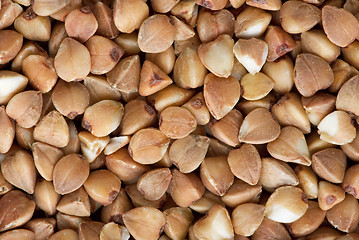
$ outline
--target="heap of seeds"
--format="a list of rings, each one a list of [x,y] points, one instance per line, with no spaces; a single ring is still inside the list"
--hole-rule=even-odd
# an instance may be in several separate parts
[[[0,240],[168,240],[291,240],[359,240],[359,0],[0,0]]]

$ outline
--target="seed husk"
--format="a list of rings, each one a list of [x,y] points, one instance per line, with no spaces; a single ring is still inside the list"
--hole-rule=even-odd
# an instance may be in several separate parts
[[[64,153],[59,149],[53,146],[49,145],[45,143],[37,142],[36,142],[32,144],[32,152],[34,160],[34,163],[38,172],[44,179],[48,181],[52,181],[53,177],[53,169],[59,159],[60,160],[64,155]]]
[[[123,181],[127,183],[129,182],[131,183],[137,181],[138,178],[144,173],[148,170],[148,167],[137,162],[132,159],[129,154],[126,148],[122,148],[107,156],[106,157],[106,166],[109,170],[115,174]]]
[[[24,150],[19,150],[15,154],[7,156],[1,163],[1,169],[3,177],[11,184],[16,187],[30,194],[33,194],[35,186],[36,180],[36,170],[32,156]]]
[[[39,16],[34,12],[33,7],[30,7],[25,10],[14,22],[14,26],[16,30],[20,33],[26,38],[30,40],[37,41],[47,41],[50,39],[51,27],[51,22],[49,17],[47,16]]]
[[[265,217],[264,218],[262,222],[262,223],[257,230],[252,236],[251,239],[255,240],[266,239],[278,239],[287,240],[291,239],[291,237],[284,225],[280,223],[274,221]]]
[[[170,183],[172,177],[171,172],[169,168],[157,168],[159,169],[154,169],[149,171],[145,173],[138,179],[137,184],[137,188],[140,193],[147,199],[151,201],[154,201],[160,199],[166,192]]]
[[[3,29],[8,27],[13,24],[15,20],[23,11],[22,7],[18,4],[16,2],[18,1],[3,1],[2,5],[0,8],[0,29]]]
[[[223,156],[227,156],[229,153],[233,148],[229,146],[214,138],[210,138],[210,144],[208,149],[207,154],[206,156],[208,157]]]
[[[104,205],[111,204],[118,194],[121,188],[121,181],[116,175],[111,172],[107,170],[99,170],[92,172],[84,183],[84,186],[87,192],[92,199]]]
[[[126,212],[123,216],[124,223],[129,232],[135,239],[142,240],[152,240],[158,239],[162,231],[165,224],[165,218],[162,212],[152,207],[138,207]]]
[[[141,66],[140,59],[138,55],[134,55],[123,59],[119,61],[119,62],[111,71],[106,74],[107,80],[112,87],[122,92],[129,93],[137,92],[139,87],[140,77]]]
[[[76,154],[69,154],[59,160],[55,166],[53,172],[53,182],[56,192],[63,195],[73,192],[80,188],[89,176],[89,162],[80,155]]]
[[[39,123],[35,126],[34,131],[34,138],[36,141],[40,141],[51,145],[57,147],[65,147],[68,143],[70,138],[69,133],[69,128],[63,116],[58,112],[54,110],[49,113],[41,119]]]
[[[179,40],[174,42],[174,46],[175,54],[178,55],[183,52],[186,48],[191,48],[195,50],[199,49],[198,48],[201,44],[201,42],[197,34],[196,35],[189,39],[180,41]]]
[[[56,83],[58,78],[58,76],[55,70],[54,63],[54,59],[46,56],[38,55],[30,55],[23,60],[22,66],[22,70],[25,76],[29,77],[29,82],[35,89],[39,90],[43,93],[46,93],[52,90]]]
[[[141,51],[148,53],[157,53],[162,52],[168,49],[173,43],[175,39],[176,30],[167,16],[162,14],[155,14],[143,21],[139,30],[138,37],[138,44]],[[151,37],[156,35],[156,38]]]
[[[302,165],[297,165],[294,170],[298,179],[299,179],[299,185],[305,194],[307,195],[308,199],[316,199],[318,196],[318,180],[317,176],[314,172],[311,167]]]
[[[197,121],[193,116],[187,109],[179,107],[169,107],[161,112],[159,122],[159,129],[169,138],[175,139],[179,139],[183,138],[187,136],[196,129],[197,125]]]
[[[339,149],[331,148],[326,149],[322,150],[313,154],[312,159],[312,168],[317,175],[322,178],[330,182],[335,183],[342,183],[344,178],[345,171],[347,164],[347,160],[344,152]]]
[[[233,210],[232,215],[232,220],[233,226],[235,233],[240,235],[247,236],[251,236],[258,228],[262,222],[264,217],[264,211],[265,207],[261,205],[252,203],[246,203],[244,204],[239,205]]]
[[[203,10],[199,12],[197,23],[197,29],[198,35],[202,43],[207,43],[216,39],[219,35],[226,34],[232,37],[234,33],[234,21],[235,19],[232,13],[226,9],[220,10],[215,12]]]
[[[226,0],[221,0],[217,1],[213,0],[196,0],[196,4],[199,4],[197,5],[202,6],[211,10],[218,10],[222,9],[226,6],[227,2]]]
[[[159,112],[161,112],[168,107],[173,106],[178,106],[182,105],[192,98],[195,93],[196,92],[192,89],[184,89],[179,87],[174,84],[172,84],[166,88],[148,97],[148,102]]]
[[[94,35],[87,40],[85,44],[89,51],[91,56],[91,73],[99,75],[107,73],[112,70],[119,61],[124,53],[124,50],[114,42],[104,37],[98,35]]]
[[[340,47],[346,47],[356,39],[359,33],[359,21],[355,18],[353,14],[348,11],[344,9],[333,6],[327,6],[329,5],[323,7],[322,12],[322,18],[323,28],[329,40],[335,44]]]
[[[268,45],[268,53],[267,60],[270,61],[274,61],[280,57],[291,51],[296,47],[296,43],[293,39],[290,34],[286,33],[283,29],[277,26],[269,26],[267,30],[267,32],[264,39]]]
[[[359,41],[357,40],[355,40],[355,41],[346,47],[344,48],[342,48],[343,57],[345,61],[356,68],[358,68],[359,64],[359,63],[355,56],[358,52],[359,48]]]
[[[313,5],[306,3],[302,1],[296,1],[292,0],[284,3],[280,10],[280,15],[281,25],[283,29],[287,32],[291,34],[295,34],[304,32],[309,30],[315,26],[316,24],[320,22],[321,18],[321,12],[318,8]]]
[[[187,102],[183,105],[181,106],[184,108],[188,110],[194,116],[197,121],[197,124],[200,125],[206,125],[210,120],[210,114],[208,109],[206,105],[204,97],[203,92],[200,92],[193,97]]]
[[[232,38],[227,34],[222,34],[212,41],[204,44],[200,45],[198,49],[198,55],[203,65],[211,72],[218,77],[222,77],[227,78],[231,73],[233,68],[234,60],[234,55],[233,50],[234,42]]]
[[[20,147],[24,148],[25,149],[30,150],[32,145],[35,141],[33,137],[33,127],[31,128],[23,128],[17,124],[16,125],[15,130],[15,134],[16,140]]]
[[[106,223],[113,222],[123,225],[123,222],[122,215],[133,208],[133,206],[131,202],[124,189],[122,188],[117,196],[113,201],[112,203],[108,205],[103,207],[101,211],[101,220]]]
[[[285,186],[276,189],[269,198],[265,206],[265,216],[270,219],[278,222],[285,223],[292,223],[300,218],[304,215],[308,208],[308,201],[306,196],[304,192],[299,188],[291,186]]]
[[[24,227],[28,229],[33,232],[34,232],[35,235],[35,239],[41,240],[45,240],[49,238],[50,236],[54,234],[56,224],[56,220],[53,218],[36,218],[38,219],[33,219],[26,223]]]
[[[28,78],[22,75],[15,72],[5,70],[1,70],[3,71],[0,71],[0,104],[7,104],[10,99],[15,95],[20,92],[24,90],[28,82]]]
[[[12,190],[13,188],[13,186],[7,181],[6,180],[3,175],[1,171],[0,172],[0,196],[5,194]]]
[[[356,136],[356,130],[351,121],[350,115],[343,111],[334,111],[326,116],[318,125],[318,134],[320,134],[320,138],[325,141],[333,144],[342,145],[352,142]]]
[[[233,184],[231,186],[227,191],[225,195],[221,197],[221,199],[228,207],[233,208],[241,204],[248,203],[257,203],[261,194],[262,190],[262,186],[259,183],[255,185],[250,185],[238,179],[235,179]]]
[[[357,146],[359,142],[358,143],[359,139],[358,136],[358,132],[357,130],[357,135],[354,140],[350,143],[343,145],[340,146],[341,148],[350,160],[357,162],[359,161],[359,157],[358,148]]]
[[[112,240],[110,239],[117,240],[127,240],[131,237],[130,236],[127,229],[123,226],[119,226],[118,224],[112,222],[105,224],[102,228],[100,234],[100,240]]]
[[[266,42],[255,38],[249,39],[240,39],[234,44],[233,51],[237,59],[246,69],[249,73],[253,75],[259,72],[264,64],[267,58],[268,54],[268,46]]]
[[[333,93],[337,93],[346,82],[358,73],[355,67],[351,66],[346,62],[340,59],[338,59],[334,62],[333,62],[331,66],[333,70],[334,76],[334,80],[333,84],[328,88],[329,92]]]
[[[65,26],[66,32],[68,36],[82,43],[86,42],[90,37],[94,35],[98,28],[98,23],[90,7],[89,6],[85,6],[78,9],[74,9],[66,16],[65,21]]]
[[[152,164],[157,162],[162,159],[169,145],[169,139],[162,131],[155,129],[150,128],[146,128],[139,131],[133,135],[130,141],[128,149],[131,157],[137,162],[143,164]]]
[[[319,240],[324,238],[331,239],[336,239],[342,236],[343,234],[337,230],[334,229],[329,227],[319,227],[319,228],[312,233],[313,234],[308,235],[308,238],[312,240]]]
[[[252,101],[261,99],[268,95],[273,88],[274,86],[274,81],[264,73],[258,72],[253,75],[249,73],[244,75],[241,80],[240,82],[241,86],[242,95],[244,99]]]
[[[267,96],[261,99],[253,101],[243,100],[239,102],[236,106],[237,110],[238,109],[245,115],[249,114],[252,111],[257,108],[264,108],[268,110],[270,110],[273,105],[275,102],[275,97],[273,94],[269,93]]]
[[[240,85],[237,79],[231,76],[227,78],[221,78],[211,73],[205,77],[204,84],[204,88],[203,92],[206,104],[211,114],[214,118],[218,120],[222,118],[231,111],[238,101],[241,95],[240,90]],[[217,96],[223,96],[222,98],[218,98]]]
[[[70,0],[59,0],[61,1],[53,0],[37,0],[39,1],[34,1],[33,7],[36,14],[40,15],[41,16],[48,16],[55,13],[63,8],[69,3],[72,1]]]
[[[48,43],[48,48],[50,57],[55,57],[63,39],[64,39],[68,36],[66,32],[65,26],[63,22],[57,22],[53,25],[52,29],[50,39]]]
[[[169,239],[183,239],[187,236],[188,230],[194,218],[192,212],[189,208],[174,207],[166,210],[163,213],[165,217],[166,223],[164,227],[164,231],[166,235],[170,237]]]
[[[49,16],[57,20],[64,22],[66,17],[72,10],[76,9],[81,8],[82,4],[82,1],[80,0],[73,0],[75,1],[70,1],[68,4],[58,11]]]
[[[288,228],[291,234],[296,237],[299,237],[308,235],[315,231],[321,224],[325,218],[325,216],[326,212],[319,208],[318,203],[314,201],[308,201],[308,205],[309,205],[308,209],[304,215],[299,219],[294,222],[287,225]]]
[[[229,187],[233,184],[234,180],[234,176],[231,170],[226,157],[222,156],[223,157],[209,157],[205,158],[201,164],[200,171],[200,176],[203,183],[206,188],[210,191],[216,195],[221,196],[225,195]]]
[[[309,119],[301,102],[299,95],[293,92],[290,92],[281,97],[276,104],[274,104],[271,110],[272,114],[276,117],[277,121],[283,126],[292,126],[296,127],[301,130],[305,134],[311,132],[311,127]]]
[[[243,144],[240,148],[230,151],[228,157],[228,163],[233,174],[238,178],[251,185],[255,185],[259,182],[261,167],[261,159],[257,149],[253,145],[249,144]]]
[[[328,88],[334,81],[334,75],[332,70],[327,62],[322,58],[310,53],[303,53],[298,55],[295,62],[294,73],[294,82],[296,87],[302,96],[308,97],[312,96],[319,90]]]
[[[55,191],[53,183],[45,180],[39,180],[36,184],[34,192],[34,199],[37,206],[47,214],[50,215],[54,215],[56,212],[56,207],[60,199],[60,195],[56,192]]]
[[[170,18],[174,27],[175,27],[175,40],[177,40],[181,41],[189,39],[193,37],[196,33],[192,27],[187,24],[183,21],[179,19],[175,16],[170,16]]]
[[[272,18],[271,14],[261,9],[255,7],[247,6],[237,17],[234,26],[235,35],[239,38],[243,38],[247,39],[254,38],[261,36],[266,30]]]
[[[53,90],[51,95],[53,104],[58,111],[63,115],[70,119],[74,119],[78,115],[84,113],[89,104],[89,100],[90,98],[89,93],[87,89],[84,85],[77,82],[67,82],[60,80],[57,84]]]
[[[301,101],[304,109],[305,109],[309,119],[312,124],[317,126],[323,118],[333,111],[334,111],[335,107],[336,97],[333,96],[328,94],[322,93],[317,93],[312,96],[312,97],[307,98],[302,96]]]
[[[119,101],[121,98],[121,93],[117,90],[110,86],[110,85],[107,81],[105,76],[102,76],[90,75],[85,78],[83,82],[87,89],[89,93],[90,97],[90,103],[91,105],[95,103],[105,99]]]
[[[262,158],[262,167],[260,173],[260,180],[259,180],[262,185],[262,187],[269,191],[272,191],[277,188],[283,186],[287,185],[292,186],[297,186],[299,183],[299,181],[295,174],[293,170],[287,163],[277,160],[273,158]]]
[[[201,180],[196,174],[192,173],[185,174],[181,172],[176,169],[172,169],[172,179],[169,186],[168,192],[171,196],[173,200],[178,206],[183,207],[187,207],[191,205],[202,197],[205,191],[205,188]]]
[[[71,193],[67,194],[61,199],[57,205],[56,209],[61,212],[67,214],[82,217],[90,216],[90,211],[91,209],[89,197],[83,187],[82,187],[77,190]]]
[[[183,173],[188,173],[193,171],[198,168],[204,159],[208,149],[209,145],[209,138],[204,136],[194,135],[190,135],[186,137],[181,139],[179,139],[174,141],[171,146],[169,152],[169,158],[178,169]]]
[[[28,41],[24,43],[21,49],[17,55],[12,61],[11,66],[11,70],[13,71],[20,72],[22,71],[22,67],[23,61],[24,59],[31,55],[37,55],[46,56],[48,55],[46,51],[36,43],[32,41]]]
[[[355,93],[359,87],[359,76],[355,76],[353,77],[343,84],[338,93],[336,100],[336,108],[342,110],[347,111],[353,113],[357,115],[359,114],[359,109],[357,105],[357,95],[353,93]]]
[[[149,14],[149,9],[146,3],[140,0],[115,0],[113,6],[113,14],[114,22],[116,26],[120,32],[129,33],[133,32],[134,30],[139,28],[144,20],[148,18]]]
[[[359,205],[357,199],[355,199],[352,195],[348,194],[346,194],[345,199],[327,211],[326,217],[330,224],[334,227],[343,232],[351,232],[355,230],[357,228],[359,220]]]
[[[23,36],[19,33],[13,30],[0,30],[0,37],[2,40],[0,44],[0,53],[1,51],[0,58],[0,64],[4,64],[9,62],[16,57],[16,56],[21,49],[23,42]]]
[[[328,210],[330,209],[337,204],[344,200],[345,196],[345,194],[344,190],[340,186],[330,183],[326,181],[320,181],[319,183],[318,198],[319,207],[323,210]]]
[[[216,204],[221,204],[219,205],[225,206],[220,197],[207,190],[206,190],[202,197],[194,203],[189,206],[190,210],[191,208],[192,210],[202,214],[206,214],[209,210],[210,208]]]
[[[71,229],[64,229],[57,232],[51,236],[50,235],[49,240],[78,240],[78,236],[77,232]]]
[[[242,6],[245,2],[245,0],[229,0],[229,1],[233,8],[237,9],[238,8]],[[241,240],[241,238],[240,238],[236,240]]]
[[[79,227],[78,234],[79,232],[79,239],[99,239],[101,230],[105,224],[101,222],[91,221],[87,221],[80,224]]]
[[[0,137],[1,135],[0,142],[0,153],[7,153],[10,149],[13,143],[13,142],[15,135],[15,126],[10,119],[5,110],[5,106],[0,106]]]
[[[121,47],[125,50],[125,54],[128,55],[135,55],[140,53],[141,51],[138,45],[138,34],[135,30],[134,32],[125,34],[120,34],[114,39],[113,40]]]
[[[134,184],[128,185],[125,188],[125,190],[131,201],[134,207],[147,207],[162,208],[167,199],[167,195],[163,195],[160,199],[153,201],[147,200],[141,193],[137,188],[137,184],[135,182]]]
[[[111,8],[104,3],[102,2],[96,2],[92,10],[94,15],[95,16],[98,23],[98,28],[96,33],[99,35],[112,39],[119,35],[119,31],[115,25],[113,16],[113,12]]]
[[[78,217],[61,213],[62,212],[58,212],[56,215],[56,225],[58,229],[59,230],[68,229],[72,229],[76,231],[78,231],[79,227],[79,225],[83,222],[91,220],[89,219],[91,218],[82,217]]]
[[[255,0],[246,0],[246,4],[250,6],[260,8],[266,10],[276,11],[280,10],[281,6],[282,6],[282,2],[279,0],[267,0],[263,2]]]
[[[207,68],[203,65],[197,52],[194,48],[186,47],[178,57],[174,65],[173,79],[176,84],[180,87],[185,88],[196,88],[204,85],[204,79],[207,74]]]
[[[218,204],[212,206],[208,213],[194,224],[193,228],[193,232],[195,236],[199,239],[233,239],[234,236],[233,227],[230,216],[227,210],[222,206]],[[217,228],[213,228],[214,224]]]
[[[29,199],[27,195],[22,192],[18,190],[12,190],[3,196],[0,200],[0,231],[1,232],[18,227],[24,224],[29,221],[32,217],[35,209],[35,202]]]
[[[128,102],[125,106],[124,113],[121,123],[121,129],[120,134],[123,135],[131,135],[137,132],[137,131],[150,126],[154,124],[156,120],[156,113],[154,109],[144,101],[140,100],[133,100]]]
[[[335,145],[331,143],[329,143],[320,139],[320,135],[316,132],[312,132],[309,136],[308,134],[307,141],[308,147],[310,154],[314,154],[316,152],[323,150],[327,148],[334,147]]]
[[[234,147],[239,145],[238,135],[239,129],[242,123],[243,119],[243,117],[241,113],[236,109],[232,109],[228,114],[218,121],[214,119],[209,122],[206,126],[213,136],[224,143]]]
[[[87,130],[91,132],[94,136],[98,137],[102,137],[106,136],[112,132],[117,129],[121,122],[122,117],[124,112],[124,108],[122,103],[112,100],[103,100],[96,103],[86,109],[82,121],[82,126]]]
[[[330,41],[322,30],[312,29],[314,30],[307,31],[302,33],[301,36],[301,41],[302,51],[307,53],[311,53],[319,56],[326,60],[329,63],[335,60],[340,54],[340,48],[334,44]]]
[[[70,139],[67,145],[61,149],[65,155],[67,155],[71,153],[80,153],[80,142],[78,136],[78,132],[75,125],[73,121],[69,120],[67,120],[68,128],[69,126],[69,131]]]
[[[60,78],[68,82],[73,81],[77,81],[82,80],[90,73],[91,67],[91,59],[90,54],[87,48],[79,42],[71,38],[67,37],[61,43],[56,55],[54,59],[54,65],[57,73]]]
[[[294,127],[289,126],[282,128],[281,133],[277,139],[267,144],[267,149],[271,156],[280,160],[287,162],[293,162],[299,164],[307,165],[307,166],[311,165],[310,155],[306,141],[305,137],[301,131]]]
[[[1,239],[6,240],[20,239],[27,240],[31,240],[35,239],[35,234],[31,231],[23,229],[14,229],[16,230],[11,230],[6,232],[2,234],[0,234]]]
[[[359,198],[359,177],[357,172],[359,168],[359,165],[356,164],[356,165],[351,166],[345,173],[344,179],[342,185],[343,189],[349,194],[353,195],[355,198]]]
[[[269,111],[263,108],[257,108],[249,113],[244,119],[241,126],[239,133],[239,141],[252,144],[261,144],[270,142],[276,139],[280,134],[280,127],[276,120],[274,119]]]
[[[148,60],[146,60],[143,64],[141,69],[139,87],[139,94],[142,96],[148,96],[153,94],[163,89],[172,84],[172,79],[165,73],[155,64]]]
[[[234,63],[231,75],[232,76],[238,79],[239,81],[247,72],[247,71],[243,65],[235,58],[234,61]]]

